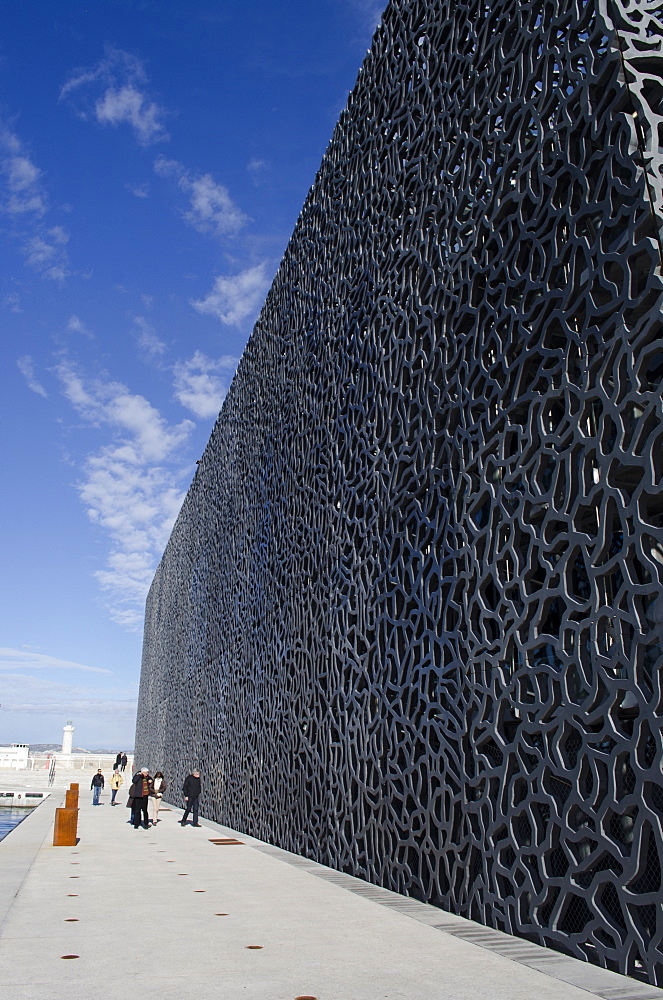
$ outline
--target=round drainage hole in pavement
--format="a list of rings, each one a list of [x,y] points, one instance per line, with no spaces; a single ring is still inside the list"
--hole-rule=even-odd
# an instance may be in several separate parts
[[[78,894],[68,894],[68,897],[71,898],[77,898],[78,896]]]
[[[79,918],[64,918],[64,922],[79,922]]]
[[[80,876],[69,876],[69,878],[75,879],[80,878]]]
[[[215,913],[215,915],[222,916],[230,915],[227,913]]]
[[[297,997],[296,996],[295,1000],[317,1000],[317,998],[313,996],[306,995],[302,995]]]
[[[62,960],[63,959],[77,959],[81,956],[73,954],[69,954],[71,955],[66,955],[60,956]]]
[[[188,873],[178,873],[178,876],[188,876]]]
[[[199,893],[203,893],[207,891],[205,890],[194,890],[194,892]]]
[[[251,945],[246,947],[247,950],[262,950],[264,946]]]

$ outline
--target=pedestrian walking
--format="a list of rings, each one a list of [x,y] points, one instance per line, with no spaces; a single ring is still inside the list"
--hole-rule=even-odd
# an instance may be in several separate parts
[[[167,787],[167,784],[161,771],[157,771],[153,779],[152,786],[152,790],[149,800],[149,806],[151,825],[156,826],[158,822],[158,815],[164,793]]]
[[[124,772],[127,764],[128,760],[126,753],[123,753],[121,757],[121,771]]]
[[[124,782],[122,777],[116,765],[110,781],[111,793],[111,806],[116,805],[115,800],[119,789]]]
[[[119,752],[116,757],[116,759],[114,765],[114,770],[119,770],[119,769],[121,765],[122,756],[122,752]]]
[[[92,804],[96,806],[100,805],[100,798],[101,790],[104,786],[104,778],[101,769],[98,769],[97,774],[92,777],[90,789],[93,790],[93,799]]]
[[[133,809],[132,811],[134,828],[139,828],[142,815],[143,825],[146,830],[149,826],[148,809],[148,800],[152,785],[152,780],[149,775],[149,770],[144,768],[134,776],[130,792],[130,795],[133,801]]]
[[[201,791],[200,771],[196,769],[189,775],[185,779],[183,786],[183,793],[186,804],[186,808],[181,821],[182,826],[186,825],[188,815],[192,810],[193,816],[193,826],[198,827],[199,798]]]

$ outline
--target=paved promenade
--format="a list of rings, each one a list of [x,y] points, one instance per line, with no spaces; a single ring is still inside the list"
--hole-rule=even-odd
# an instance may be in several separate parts
[[[180,810],[163,811],[157,828],[135,830],[129,825],[124,786],[120,805],[111,809],[107,790],[101,807],[92,807],[88,776],[81,777],[79,844],[71,848],[52,848],[53,810],[64,799],[61,788],[0,843],[0,996],[13,1000],[121,1000],[134,996],[152,1000],[296,1000],[587,1000],[594,995],[610,1000],[663,1000],[663,991],[599,970],[320,866],[206,821],[200,829],[179,826]],[[0,772],[0,791],[16,785],[20,776]],[[213,844],[223,836],[239,839],[241,844]]]

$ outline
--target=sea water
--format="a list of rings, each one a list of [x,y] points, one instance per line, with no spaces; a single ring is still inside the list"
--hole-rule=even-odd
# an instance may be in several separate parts
[[[0,841],[5,837],[24,819],[32,812],[32,808],[24,808],[2,807],[0,810]]]

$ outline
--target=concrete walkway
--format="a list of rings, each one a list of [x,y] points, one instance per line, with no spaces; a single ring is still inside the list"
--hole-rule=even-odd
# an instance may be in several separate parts
[[[146,1000],[303,1000],[588,1000],[592,995],[611,1000],[656,1000],[663,992],[561,956],[331,870],[206,821],[200,829],[179,826],[180,810],[163,811],[157,829],[132,829],[123,788],[120,807],[110,808],[108,790],[102,796],[103,807],[91,807],[91,795],[81,781],[79,844],[74,848],[52,848],[53,810],[64,798],[58,789],[0,844],[0,996],[18,1000],[121,1000],[138,995]],[[211,840],[234,835],[242,844],[217,845]],[[0,790],[8,787],[0,772]]]

